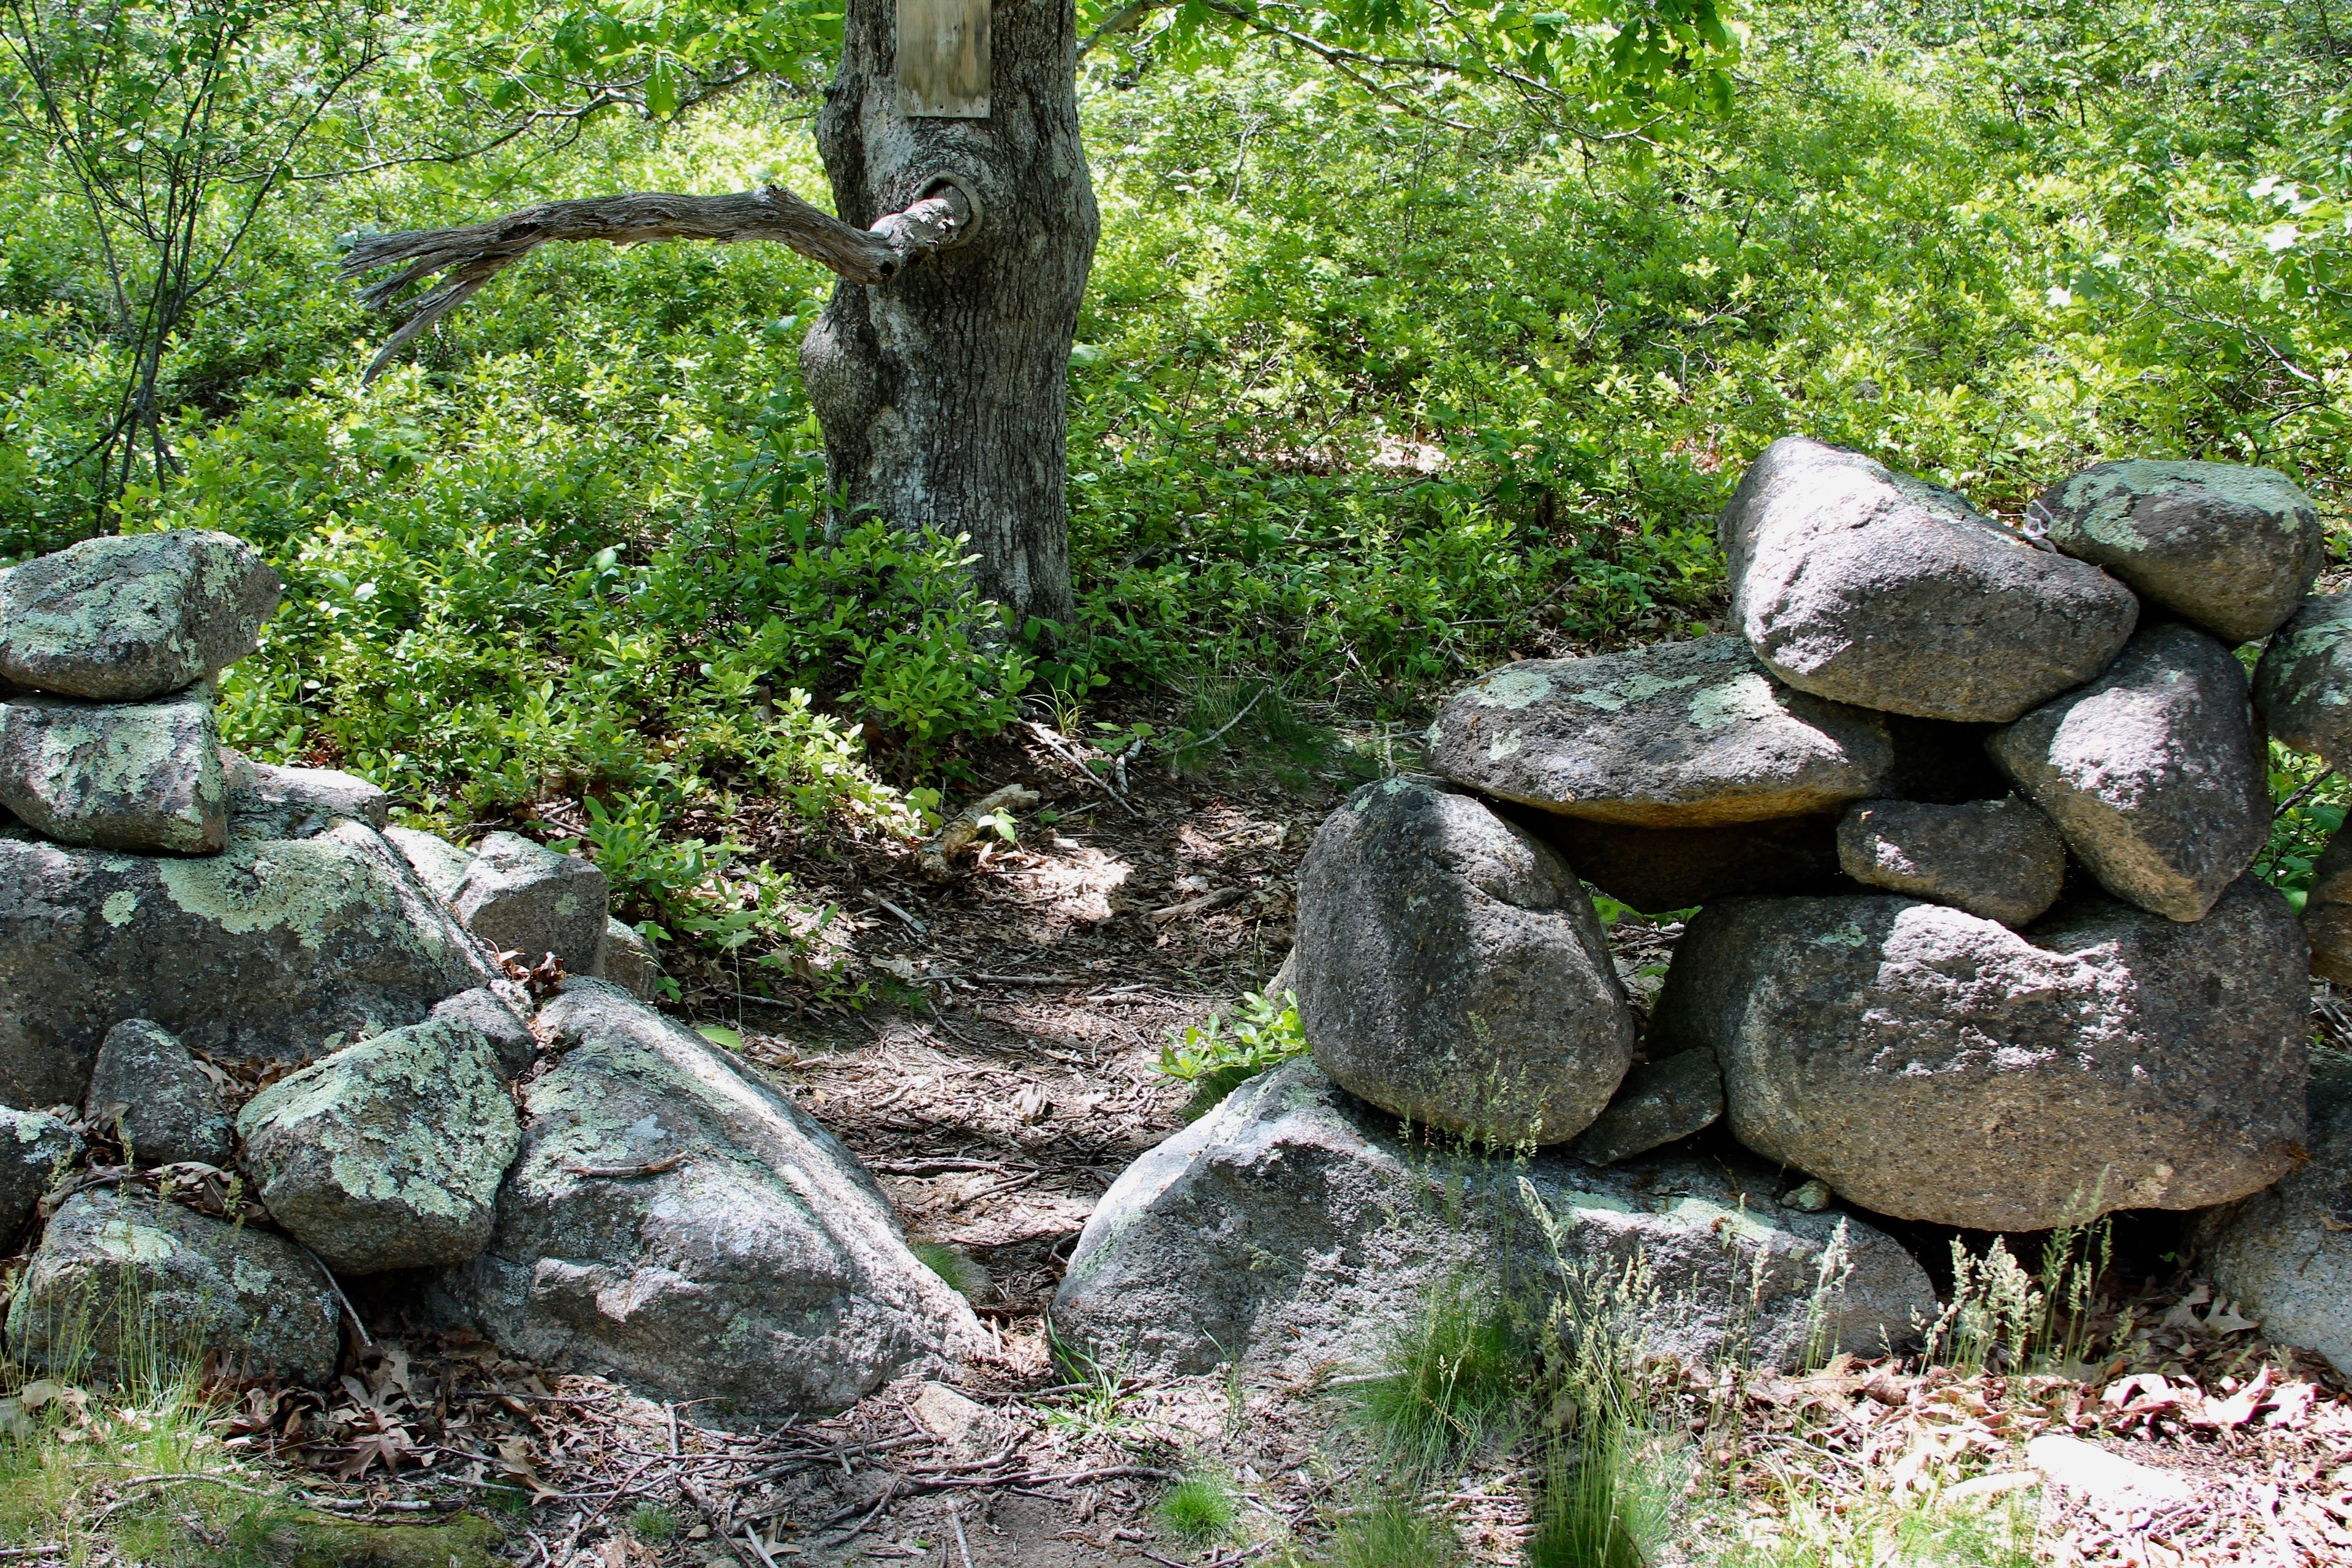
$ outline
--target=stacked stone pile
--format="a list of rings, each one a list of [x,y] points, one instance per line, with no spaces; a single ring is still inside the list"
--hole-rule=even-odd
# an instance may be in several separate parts
[[[89,542],[0,574],[0,796],[16,818],[0,829],[0,1228],[38,1237],[7,1317],[10,1352],[40,1364],[73,1347],[110,1362],[124,1285],[231,1366],[311,1383],[332,1378],[342,1349],[333,1276],[423,1270],[432,1308],[523,1354],[620,1373],[668,1398],[726,1398],[761,1415],[837,1406],[908,1367],[972,1349],[982,1334],[965,1302],[908,1253],[886,1198],[854,1157],[717,1047],[644,1005],[659,979],[652,949],[611,914],[602,871],[513,834],[492,834],[470,850],[387,823],[384,794],[345,773],[258,764],[219,745],[211,682],[255,646],[280,588],[265,563],[232,537],[195,531]],[[534,1020],[531,994],[505,975],[552,958],[572,979]],[[248,1208],[226,1208],[232,1173]]]
[[[2247,874],[2272,821],[2261,729],[2352,765],[2352,598],[2306,598],[2324,557],[2316,508],[2287,478],[2266,469],[2200,462],[2104,464],[2052,487],[2035,504],[2041,538],[1998,523],[1958,495],[1820,441],[1780,440],[1748,471],[1720,517],[1735,631],[1612,655],[1506,666],[1454,696],[1428,732],[1429,776],[1393,778],[1358,792],[1318,833],[1301,873],[1293,975],[1317,1089],[1518,1158],[1578,1191],[1621,1173],[1640,1192],[1683,1181],[1666,1147],[1719,1121],[1790,1189],[1915,1222],[2030,1232],[2127,1208],[2207,1209],[2263,1190],[2295,1168],[2305,1148],[2309,968],[2352,976],[2352,845],[2330,856],[2305,928],[2284,897]],[[1215,1192],[1213,1226],[1246,1229],[1263,1212],[1206,1173],[1255,1159],[1265,1113],[1203,1135],[1183,1178],[1114,1189],[1080,1245],[1070,1278],[1151,1276],[1150,1219]],[[1583,883],[1646,913],[1696,910],[1641,1034]],[[1120,1316],[1077,1286],[1056,1307],[1064,1331],[1120,1339]],[[2253,690],[2232,647],[2272,637]]]

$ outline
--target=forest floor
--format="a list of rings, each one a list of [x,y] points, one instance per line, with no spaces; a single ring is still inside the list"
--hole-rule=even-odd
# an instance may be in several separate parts
[[[486,1503],[531,1568],[835,1568],[895,1562],[946,1568],[1068,1568],[1093,1563],[1195,1568],[1318,1562],[1334,1522],[1377,1507],[1385,1477],[1336,1367],[1302,1384],[1238,1373],[1174,1380],[1055,1358],[1044,1319],[1065,1263],[1097,1200],[1132,1160],[1181,1124],[1190,1089],[1159,1070],[1162,1043],[1263,986],[1291,944],[1296,868],[1317,826],[1352,784],[1396,763],[1388,735],[1360,736],[1283,781],[1231,763],[1190,775],[1136,772],[1117,796],[1041,742],[999,752],[982,787],[1022,782],[1044,798],[1022,816],[1017,845],[992,839],[944,882],[926,879],[903,847],[795,870],[804,893],[842,906],[833,936],[886,984],[886,1001],[828,1021],[749,999],[717,969],[693,978],[687,1006],[850,1146],[889,1188],[912,1240],[953,1247],[996,1352],[948,1383],[903,1379],[835,1417],[755,1429],[423,1333],[383,1340],[332,1401],[291,1392],[247,1411],[232,1447],[289,1467],[347,1516],[390,1517]],[[2070,1376],[2002,1377],[1839,1362],[1809,1379],[1695,1370],[1664,1395],[1649,1464],[1667,1477],[1674,1543],[1654,1561],[1852,1562],[2172,1563],[2352,1562],[2352,1405],[2323,1364],[2273,1349],[2178,1274],[2107,1310],[2101,1352]],[[1490,1443],[1421,1500],[1473,1563],[1526,1562],[1533,1446]],[[2050,1431],[2099,1438],[2180,1479],[2177,1496],[2095,1499],[2036,1489],[2018,1445]],[[1211,1540],[1178,1534],[1154,1507],[1172,1481],[1207,1475],[1236,1517]],[[1628,971],[1656,963],[1672,935],[1629,919],[1613,931]],[[1440,1561],[1410,1553],[1360,1559],[1370,1568]],[[1881,1550],[1907,1541],[1929,1554],[1903,1560]]]

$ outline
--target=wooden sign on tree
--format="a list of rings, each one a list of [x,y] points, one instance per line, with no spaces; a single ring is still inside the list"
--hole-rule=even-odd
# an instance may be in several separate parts
[[[989,115],[991,79],[990,0],[896,0],[895,61],[900,113],[909,118],[986,119]]]

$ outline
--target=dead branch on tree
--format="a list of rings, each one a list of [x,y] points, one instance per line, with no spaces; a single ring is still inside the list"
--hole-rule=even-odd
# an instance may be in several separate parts
[[[369,305],[386,306],[406,287],[439,273],[440,283],[408,305],[406,319],[373,358],[362,380],[372,383],[402,348],[478,291],[504,268],[542,244],[596,240],[623,245],[686,238],[727,243],[758,239],[782,243],[855,283],[880,284],[932,252],[969,234],[975,210],[963,192],[949,184],[903,211],[886,216],[863,231],[777,186],[731,195],[701,196],[648,193],[539,204],[490,221],[456,228],[362,235],[353,241],[340,268],[346,279],[403,262],[400,271],[369,288],[362,297]]]

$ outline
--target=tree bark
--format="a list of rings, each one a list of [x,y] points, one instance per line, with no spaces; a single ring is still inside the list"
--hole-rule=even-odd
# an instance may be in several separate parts
[[[1021,615],[1066,622],[1072,611],[1066,535],[1066,365],[1099,226],[1079,128],[1075,80],[1076,33],[1072,0],[993,0],[990,116],[980,120],[909,118],[900,114],[893,50],[895,0],[849,0],[841,64],[817,122],[818,143],[842,217],[856,228],[910,205],[950,181],[977,209],[965,238],[877,286],[839,285],[801,352],[805,384],[824,433],[831,479],[852,512],[970,538],[980,590]]]

